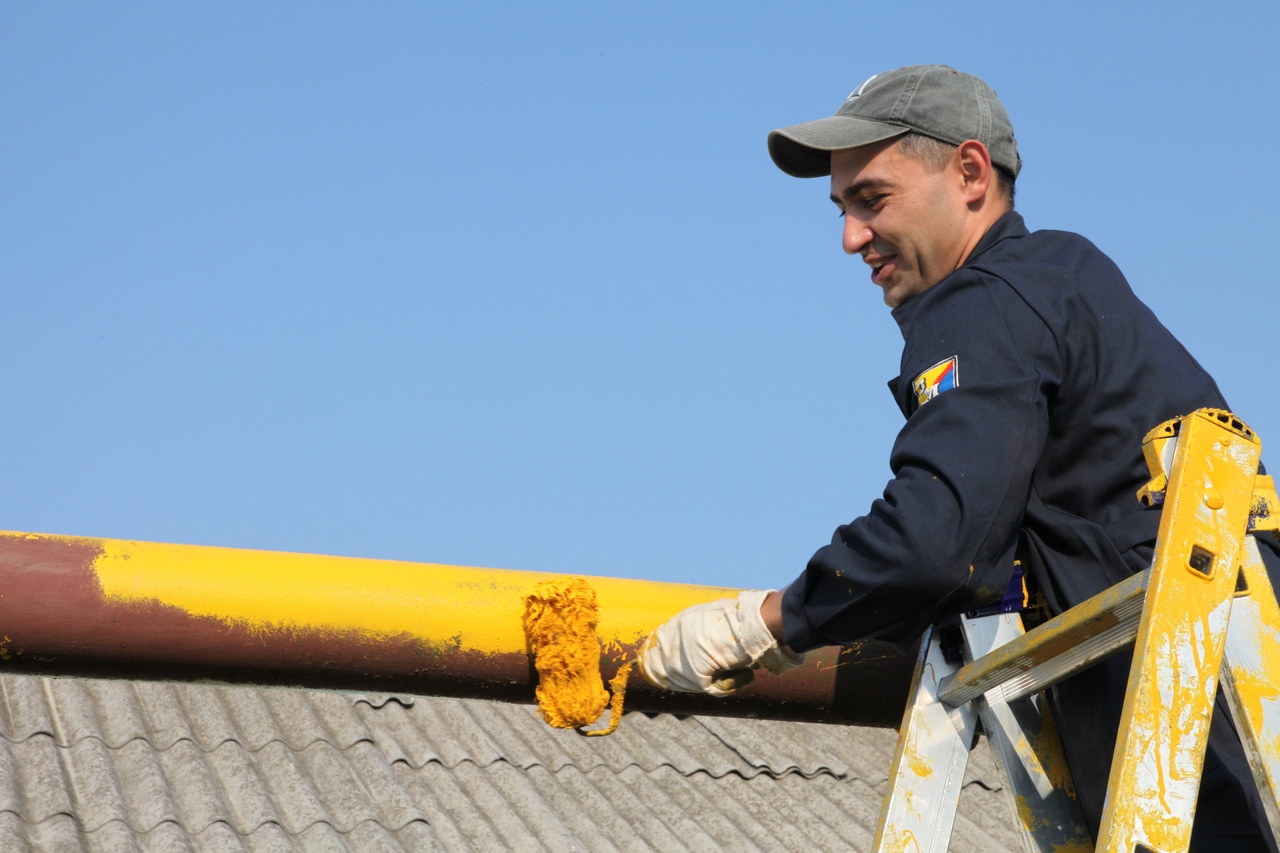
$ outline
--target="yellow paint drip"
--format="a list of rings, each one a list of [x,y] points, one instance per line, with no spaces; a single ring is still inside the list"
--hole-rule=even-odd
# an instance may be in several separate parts
[[[635,661],[628,661],[621,666],[609,683],[612,694],[610,701],[610,719],[608,724],[604,729],[589,731],[578,729],[578,733],[588,736],[606,736],[616,731],[621,721],[628,677],[635,665]]]
[[[540,717],[555,728],[579,728],[595,723],[611,699],[604,688],[600,671],[600,644],[597,634],[599,609],[594,589],[582,578],[563,577],[541,583],[526,597],[523,626],[539,675],[539,684],[536,691]],[[615,693],[615,718],[620,717],[622,696],[621,691]],[[625,684],[626,671],[614,678],[614,685]],[[615,719],[609,731],[617,728]]]

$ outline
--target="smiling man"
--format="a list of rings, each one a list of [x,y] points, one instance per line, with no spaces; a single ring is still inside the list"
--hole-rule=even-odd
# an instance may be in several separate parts
[[[885,304],[895,308],[959,268],[987,231],[1011,206],[994,171],[987,147],[971,139],[956,147],[961,183],[956,183],[956,174],[913,152],[934,149],[947,159],[953,155],[950,147],[914,137],[870,144],[866,147],[834,151],[831,155],[832,199],[845,221],[842,244],[846,253],[859,255],[871,269],[871,280],[883,290]]]
[[[843,250],[861,258],[904,335],[901,373],[889,386],[906,419],[889,458],[893,478],[864,515],[842,526],[784,591],[755,591],[686,610],[651,633],[640,654],[641,670],[658,687],[724,695],[745,679],[724,677],[754,667],[783,672],[811,648],[874,638],[909,645],[936,621],[999,598],[1010,583],[1016,558],[1053,613],[1059,613],[1150,565],[1160,512],[1141,509],[1134,494],[1149,479],[1140,444],[1147,431],[1164,420],[1204,407],[1229,408],[1211,378],[1138,299],[1112,261],[1079,234],[1028,230],[1012,206],[1021,163],[1010,119],[995,93],[982,80],[942,65],[908,67],[874,76],[849,95],[835,115],[770,133],[769,154],[782,171],[800,178],[830,177],[830,197],[843,214]],[[1122,655],[1054,687],[1049,696],[1077,788],[1096,837],[1130,663]],[[1225,704],[1218,696],[1191,849],[1219,852],[1276,850]],[[1267,539],[1263,551],[1273,578],[1280,563]]]

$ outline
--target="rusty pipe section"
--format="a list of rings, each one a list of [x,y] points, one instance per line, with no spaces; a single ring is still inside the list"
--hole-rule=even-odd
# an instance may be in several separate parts
[[[451,696],[533,704],[537,677],[520,623],[525,595],[555,574],[14,532],[0,532],[0,673],[213,682]],[[811,654],[803,667],[778,677],[763,673],[736,697],[721,699],[655,690],[634,673],[627,692],[627,710],[748,717],[894,727],[900,722],[914,659],[884,643],[865,643]],[[652,628],[686,606],[736,593],[732,589],[588,576],[599,600],[603,675],[610,678]]]

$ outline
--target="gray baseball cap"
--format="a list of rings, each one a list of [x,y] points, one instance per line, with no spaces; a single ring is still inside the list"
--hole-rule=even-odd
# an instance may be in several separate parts
[[[768,136],[769,155],[780,169],[793,177],[820,177],[830,175],[830,151],[878,143],[912,131],[955,145],[974,138],[988,147],[993,163],[1017,176],[1021,166],[1012,124],[996,93],[981,79],[944,65],[915,65],[874,75],[848,96],[835,115],[773,131]]]

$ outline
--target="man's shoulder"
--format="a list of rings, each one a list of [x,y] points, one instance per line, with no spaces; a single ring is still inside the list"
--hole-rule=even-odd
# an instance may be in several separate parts
[[[979,265],[966,265],[934,286],[895,309],[893,314],[900,327],[909,350],[913,343],[938,341],[979,340],[1013,332],[1016,337],[1037,337],[1045,324],[1043,318],[1023,292],[1023,288],[1013,282],[1018,276],[1010,275],[997,264],[992,270]]]
[[[1112,310],[1131,311],[1137,309],[1137,300],[1118,266],[1090,240],[1075,232],[1048,229],[1028,232],[1016,213],[997,224],[993,242],[980,249],[980,253],[935,286],[893,310],[905,337],[927,330],[931,334],[935,325],[981,324],[984,319],[1002,317],[1001,322],[1040,323],[1055,331],[1090,314]]]
[[[1036,267],[1056,267],[1076,270],[1099,263],[1114,266],[1110,259],[1091,241],[1079,233],[1061,230],[1044,229],[1025,233],[1015,238],[1001,240],[975,260],[973,267],[997,273],[1000,268],[1015,265],[1022,268],[1023,273]]]
[[[1082,305],[1107,306],[1108,310],[1135,308],[1137,300],[1123,274],[1113,260],[1087,238],[1075,232],[1048,229],[1022,233],[1018,238],[1001,240],[969,265],[973,272],[1001,279],[1052,326],[1071,319],[1078,319]]]

